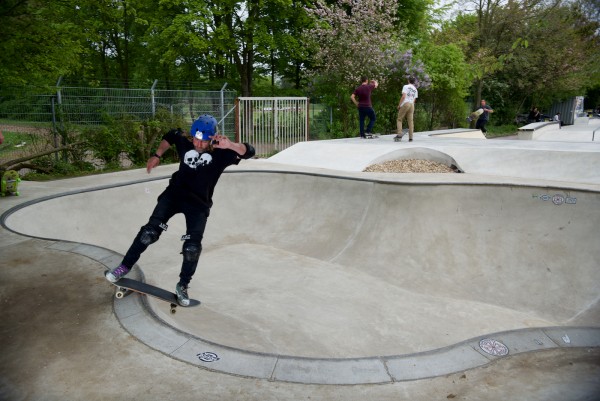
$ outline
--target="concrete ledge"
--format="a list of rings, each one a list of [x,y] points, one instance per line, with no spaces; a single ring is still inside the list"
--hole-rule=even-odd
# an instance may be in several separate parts
[[[555,121],[551,121],[547,122],[541,122],[531,123],[524,126],[518,129],[518,140],[533,140],[537,138],[540,134],[547,131],[552,130],[560,129],[560,123]]]

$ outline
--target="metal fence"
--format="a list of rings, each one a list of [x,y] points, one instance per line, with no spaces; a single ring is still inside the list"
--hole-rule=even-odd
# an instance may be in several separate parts
[[[241,139],[256,144],[259,156],[268,156],[301,141],[327,138],[326,132],[331,122],[331,109],[322,105],[311,104],[308,98],[275,97],[269,98],[237,98],[234,90],[225,90],[225,86],[218,91],[196,90],[177,90],[157,89],[156,80],[152,87],[139,89],[82,87],[78,86],[34,87],[0,87],[0,131],[20,133],[18,143],[6,143],[0,146],[0,162],[25,156],[30,143],[36,142],[35,153],[58,145],[57,132],[63,128],[74,129],[105,124],[109,119],[116,119],[126,116],[133,116],[141,121],[146,121],[161,111],[177,116],[190,125],[194,119],[203,114],[211,114],[217,118],[221,132],[233,138]]]
[[[130,116],[145,122],[162,111],[178,117],[186,123],[184,129],[189,127],[194,119],[203,114],[211,114],[219,121],[220,131],[232,137],[235,137],[235,107],[236,91],[223,89],[219,91],[193,90],[175,90],[155,89],[156,81],[150,89],[102,88],[61,86],[53,88],[15,87],[0,87],[0,131],[18,132],[23,139],[17,143],[0,145],[0,162],[24,156],[31,147],[25,145],[37,142],[34,153],[39,152],[46,136],[47,147],[57,145],[57,130],[67,127],[74,128],[106,124],[108,120]]]
[[[308,98],[302,97],[239,97],[236,120],[239,134],[239,140],[252,143],[256,150],[258,156],[269,156],[299,142],[309,140],[309,103]]]
[[[154,84],[151,88],[143,89],[74,87],[58,87],[54,89],[34,88],[0,88],[0,119],[4,122],[24,122],[39,125],[50,125],[54,123],[69,123],[73,125],[100,125],[105,123],[108,118],[117,118],[128,115],[137,117],[141,120],[147,120],[154,116],[160,108],[182,117],[190,123],[201,114],[211,114],[229,126],[224,125],[222,129],[234,127],[234,117],[226,118],[235,105],[236,92],[232,90],[209,91],[191,90],[172,90],[156,89]]]

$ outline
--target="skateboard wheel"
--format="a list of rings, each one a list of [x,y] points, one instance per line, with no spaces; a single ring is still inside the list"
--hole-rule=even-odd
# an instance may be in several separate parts
[[[177,309],[177,305],[175,304],[171,304],[170,311],[171,314],[175,314],[177,312],[176,307]]]
[[[117,299],[120,299],[124,297],[124,292],[119,290],[120,291],[117,291],[115,295]]]

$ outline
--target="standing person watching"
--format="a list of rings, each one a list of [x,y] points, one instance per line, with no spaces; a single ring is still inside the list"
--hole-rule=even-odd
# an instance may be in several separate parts
[[[403,86],[402,95],[397,108],[398,109],[397,124],[397,134],[395,138],[396,141],[400,141],[403,137],[402,124],[404,118],[406,117],[409,131],[409,142],[413,141],[414,125],[414,105],[418,96],[418,91],[414,84],[417,80],[413,77],[409,77],[407,84]]]

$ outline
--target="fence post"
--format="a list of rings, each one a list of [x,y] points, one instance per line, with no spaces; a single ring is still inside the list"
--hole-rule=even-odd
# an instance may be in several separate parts
[[[279,106],[279,102],[277,98],[274,98],[273,103],[273,123],[274,147],[277,151],[281,150],[279,148],[279,114],[278,110]]]
[[[52,128],[54,143],[54,147],[58,149],[58,137],[56,125],[56,116],[55,103],[55,99],[54,95],[51,99],[52,124]],[[55,152],[55,161],[57,162],[59,161],[59,157],[57,152]]]
[[[60,86],[62,80],[62,76],[60,76],[56,84],[57,90],[57,99],[59,106],[62,102],[62,100]]]
[[[310,97],[306,98],[306,128],[304,133],[305,141],[310,141]]]
[[[221,117],[220,119],[221,123],[221,127],[220,132],[224,133],[225,131],[225,121],[224,123],[225,117],[224,94],[225,87],[229,84],[225,83],[221,89],[220,92],[220,105]]]
[[[240,129],[240,108],[239,104],[240,102],[239,98],[235,98],[235,127],[234,125],[235,133],[235,142],[240,142],[241,138]]]
[[[152,117],[155,117],[156,112],[155,93],[155,88],[157,84],[158,80],[156,79],[155,79],[151,88],[151,101]]]

